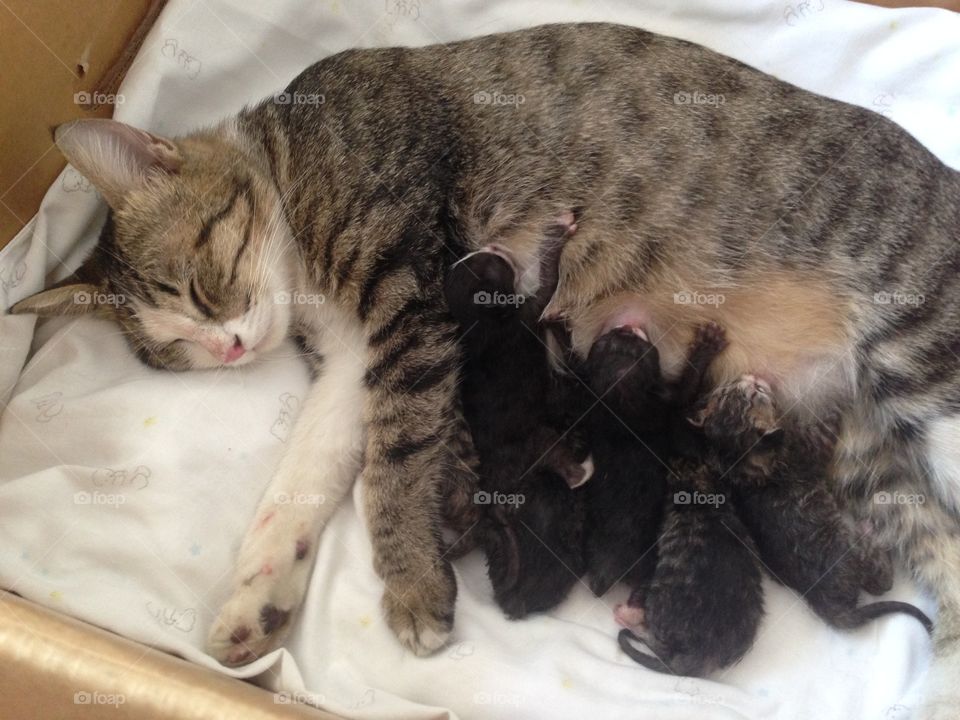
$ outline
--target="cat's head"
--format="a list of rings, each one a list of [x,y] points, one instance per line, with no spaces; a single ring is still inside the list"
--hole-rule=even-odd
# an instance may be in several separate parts
[[[770,386],[767,382],[752,375],[744,375],[736,381],[718,387],[703,397],[688,420],[692,425],[701,429],[708,440],[720,450],[738,458],[748,454],[773,450],[779,446],[784,432],[780,425],[778,406]]]
[[[137,356],[151,366],[175,370],[242,365],[278,345],[287,336],[291,308],[282,302],[291,288],[290,235],[276,191],[265,170],[233,140],[228,127],[171,140],[110,120],[80,120],[58,127],[55,141],[72,165],[92,182],[111,208],[96,248],[73,277],[17,303],[10,311],[48,316],[94,313],[118,321]]]

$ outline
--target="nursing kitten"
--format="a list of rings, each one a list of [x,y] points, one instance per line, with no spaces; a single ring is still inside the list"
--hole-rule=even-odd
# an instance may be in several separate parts
[[[695,395],[706,369],[726,345],[722,330],[712,323],[700,328],[689,350],[684,377],[677,383],[668,383],[662,375],[658,350],[646,337],[642,329],[631,327],[612,328],[595,341],[581,370],[592,392],[584,400],[590,405],[583,422],[595,467],[595,476],[585,488],[587,511],[586,551],[591,591],[602,596],[618,580],[636,588],[650,579],[657,564],[657,537],[660,531],[667,486],[668,463],[674,452],[674,435],[678,430],[677,416]]]
[[[868,538],[856,538],[826,482],[826,473],[833,453],[838,423],[812,428],[780,427],[779,408],[768,382],[748,374],[735,383],[717,388],[704,399],[692,418],[731,469],[724,482],[735,489],[736,505],[757,546],[764,565],[777,581],[799,592],[816,613],[835,628],[852,629],[885,614],[904,613],[917,618],[929,633],[934,628],[928,616],[911,604],[888,600],[858,607],[861,589],[876,594],[889,590],[894,579],[889,554],[872,547]]]
[[[737,662],[752,647],[764,611],[760,569],[753,541],[728,499],[722,494],[724,469],[718,465],[716,457],[708,453],[705,457],[677,459],[671,463],[669,485],[672,495],[666,506],[663,528],[658,545],[658,561],[651,580],[633,590],[627,606],[617,606],[615,613],[621,623],[627,625],[618,636],[620,646],[629,657],[648,668],[662,672],[701,677]],[[643,652],[630,644],[640,638],[652,653]],[[631,628],[643,627],[641,638]]]
[[[327,340],[324,369],[302,410],[295,436],[244,542],[232,596],[213,630],[212,651],[223,661],[242,650],[236,624],[251,628],[250,653],[259,655],[282,642],[283,628],[265,634],[259,619],[266,604],[295,611],[305,590],[309,556],[244,584],[265,559],[292,556],[300,538],[315,548],[321,529],[364,458],[365,502],[377,570],[384,580],[386,621],[410,649],[425,654],[442,645],[452,629],[456,582],[437,536],[444,473],[461,465],[455,379],[460,360],[441,290],[448,264],[487,243],[505,244],[526,270],[538,266],[542,221],[559,207],[580,207],[577,235],[564,248],[551,315],[567,318],[580,357],[614,316],[629,308],[658,347],[667,377],[677,378],[693,329],[709,318],[726,327],[732,345],[711,371],[721,383],[761,366],[790,394],[811,408],[853,396],[838,448],[834,477],[862,502],[880,488],[923,493],[923,505],[860,503],[881,534],[942,599],[928,713],[954,717],[960,703],[954,680],[960,673],[960,457],[960,373],[955,358],[960,322],[960,291],[953,282],[960,262],[960,173],[948,168],[895,123],[870,111],[812,94],[690,43],[615,24],[547,25],[432,47],[348,50],[312,65],[285,89],[292,96],[323,93],[324,104],[261,102],[218,126],[170,140],[106,120],[77,121],[58,130],[57,144],[113,207],[113,233],[81,279],[21,301],[13,311],[49,314],[97,310],[119,322],[139,355],[154,366],[178,369],[238,364],[266,352],[286,334],[303,334],[316,349],[328,323],[341,340]],[[302,518],[302,508],[269,500],[290,490],[325,494],[328,502]],[[706,87],[726,100],[719,107],[674,102],[675,95]],[[72,303],[76,292],[126,295],[122,307]],[[477,103],[477,92],[523,92],[523,104]],[[325,305],[272,302],[277,293],[323,295]],[[882,302],[893,292],[925,294],[926,302]],[[323,419],[344,416],[351,419],[330,430]],[[529,292],[536,292],[538,273],[525,273]],[[331,362],[347,374],[333,382]]]
[[[460,324],[465,355],[460,387],[463,412],[471,430],[479,460],[479,490],[473,500],[484,505],[474,536],[485,554],[496,602],[513,619],[551,608],[562,600],[583,571],[583,498],[570,489],[588,479],[587,472],[553,422],[548,397],[553,386],[542,329],[537,325],[542,304],[519,293],[517,267],[510,256],[495,248],[470,255],[452,266],[444,286],[450,311]],[[575,230],[570,216],[545,233],[549,237],[565,238]]]

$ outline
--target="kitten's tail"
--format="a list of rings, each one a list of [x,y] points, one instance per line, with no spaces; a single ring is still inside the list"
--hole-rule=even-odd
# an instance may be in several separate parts
[[[873,620],[888,614],[903,613],[915,618],[922,624],[927,633],[933,635],[933,623],[923,611],[911,604],[899,601],[879,601],[855,608],[835,618],[834,623],[839,627],[845,629],[856,629]]]
[[[637,663],[649,669],[663,673],[674,674],[670,667],[654,655],[643,653],[634,646],[631,641],[645,642],[630,629],[625,628],[620,630],[618,637],[618,643],[625,654]]]

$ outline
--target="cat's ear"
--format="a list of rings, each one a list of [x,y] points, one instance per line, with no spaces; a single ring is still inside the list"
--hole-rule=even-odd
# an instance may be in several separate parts
[[[129,191],[142,186],[154,175],[177,173],[182,161],[180,151],[172,141],[117,121],[102,119],[90,119],[69,122],[56,127],[55,142],[70,163],[98,189],[112,209],[118,208]]]
[[[79,315],[92,312],[97,309],[96,299],[100,292],[100,288],[94,284],[70,282],[41,291],[18,302],[9,309],[12,314],[36,314],[42,317]]]
[[[43,290],[16,303],[10,309],[11,314],[36,314],[42,317],[63,316],[75,316],[94,312],[101,309],[100,299],[105,299],[105,288],[100,279],[94,255],[87,259],[76,272],[47,289]]]

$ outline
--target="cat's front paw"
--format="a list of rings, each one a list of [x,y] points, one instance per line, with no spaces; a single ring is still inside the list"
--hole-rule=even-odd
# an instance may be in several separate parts
[[[273,604],[262,590],[258,591],[242,586],[223,607],[210,632],[207,644],[209,654],[226,666],[237,666],[247,664],[280,646],[289,629],[293,607],[284,607]]]
[[[279,522],[276,527],[282,532],[257,535],[242,551],[237,574],[237,584],[231,596],[223,606],[208,635],[207,652],[226,666],[236,666],[246,664],[279,647],[289,631],[293,615],[302,603],[307,587],[314,556],[309,539],[288,537]]]
[[[454,611],[456,596],[456,582],[449,563],[443,563],[436,569],[419,578],[411,578],[407,581],[395,581],[388,586],[383,597],[383,606],[387,623],[402,644],[417,656],[425,656],[434,652],[446,643],[453,629]]]

